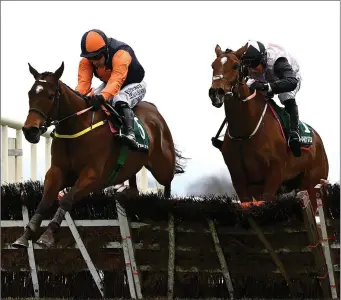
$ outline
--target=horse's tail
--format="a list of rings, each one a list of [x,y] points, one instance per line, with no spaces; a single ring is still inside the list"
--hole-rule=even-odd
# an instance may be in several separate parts
[[[178,150],[175,146],[175,154],[176,158],[175,169],[175,174],[181,174],[185,172],[185,168],[186,162],[188,158],[185,158],[182,154],[180,150]]]
[[[324,161],[324,172],[327,178],[329,174],[329,165],[328,158],[324,144],[322,139],[318,132],[313,128],[313,132],[315,133],[317,137],[316,142],[320,141],[319,145],[316,145],[320,147],[322,154],[321,162],[318,162],[322,165]],[[326,178],[320,178],[323,179],[328,179]]]

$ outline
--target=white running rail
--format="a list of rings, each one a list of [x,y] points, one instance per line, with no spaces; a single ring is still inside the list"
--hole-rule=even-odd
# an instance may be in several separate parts
[[[17,121],[1,116],[1,139],[2,143],[1,164],[1,183],[8,183],[19,182],[23,180],[23,136],[21,128],[22,128],[23,124]],[[30,178],[34,181],[38,179],[37,168],[38,164],[37,151],[37,144],[31,144],[31,164],[30,171],[31,169]],[[51,130],[49,130],[42,135],[45,137],[45,170],[47,171],[50,166],[51,157],[50,150],[52,139],[50,136]],[[8,138],[8,128],[16,129],[16,138]]]

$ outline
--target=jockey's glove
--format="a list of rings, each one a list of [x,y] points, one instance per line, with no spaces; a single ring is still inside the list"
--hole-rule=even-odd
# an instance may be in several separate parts
[[[87,98],[88,104],[89,106],[93,106],[94,111],[95,110],[99,109],[101,105],[105,103],[105,101],[104,97],[100,94],[98,95],[94,95],[90,97]]]
[[[256,82],[253,82],[250,86],[250,88],[254,90],[267,91],[269,90],[269,84],[267,83],[255,81]]]
[[[258,90],[261,91],[266,92],[267,97],[272,98],[274,95],[272,91],[271,86],[270,84],[266,82],[262,82],[254,81],[249,87],[254,90]]]

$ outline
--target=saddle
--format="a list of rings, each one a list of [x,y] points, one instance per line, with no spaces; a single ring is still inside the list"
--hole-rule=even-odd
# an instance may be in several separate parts
[[[277,105],[275,101],[272,99],[268,99],[269,107],[275,118],[276,118],[280,125],[283,138],[288,142],[288,140],[290,132],[290,116],[285,110],[285,109]],[[301,138],[300,141],[301,149],[304,150],[309,150],[309,149],[312,145],[313,141],[312,136],[313,128],[309,125],[299,120],[299,134]]]
[[[107,103],[103,105],[102,106],[103,111],[107,114],[109,127],[112,133],[117,136],[120,136],[123,125],[122,115],[121,117],[118,113],[110,104]],[[146,151],[146,153],[149,149],[149,138],[146,130],[143,124],[136,115],[135,113],[135,109],[133,109],[134,115],[134,131],[136,139],[136,140],[141,151]]]

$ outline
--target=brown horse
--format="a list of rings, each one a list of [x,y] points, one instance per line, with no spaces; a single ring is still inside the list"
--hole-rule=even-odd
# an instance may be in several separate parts
[[[118,184],[128,180],[131,188],[137,189],[136,178],[136,173],[144,166],[149,169],[157,181],[165,187],[165,197],[170,197],[171,189],[171,183],[176,173],[182,173],[183,169],[179,161],[181,154],[175,149],[171,133],[164,119],[154,105],[144,101],[138,104],[135,109],[136,115],[143,124],[149,139],[149,150],[142,152],[131,152],[127,150],[125,166],[117,164],[120,152],[125,146],[120,144],[119,135],[113,135],[112,130],[108,124],[107,115],[103,110],[92,112],[83,97],[59,80],[64,70],[64,63],[54,73],[50,72],[39,73],[29,64],[30,73],[35,77],[35,82],[29,92],[29,112],[25,123],[22,129],[26,139],[31,143],[38,143],[41,135],[49,124],[56,124],[56,136],[53,140],[51,148],[51,166],[45,175],[43,196],[38,206],[24,233],[12,246],[19,247],[28,247],[28,241],[37,230],[40,225],[45,213],[57,198],[59,191],[66,187],[72,188],[59,202],[59,208],[44,234],[38,239],[38,243],[49,248],[54,244],[54,236],[66,212],[71,210],[73,204],[90,193],[98,191],[108,186],[108,178],[114,173],[113,180],[110,185]],[[72,136],[75,138],[61,138],[65,136]],[[87,130],[86,134],[80,134]],[[91,123],[94,127],[89,127]]]
[[[208,93],[214,107],[221,107],[224,103],[226,119],[228,126],[221,149],[223,157],[231,176],[233,185],[241,202],[251,202],[253,198],[266,201],[274,200],[277,192],[282,185],[288,187],[292,190],[297,189],[307,190],[311,198],[313,207],[316,208],[316,203],[314,187],[322,179],[326,179],[328,175],[328,161],[322,140],[316,131],[312,129],[312,145],[303,151],[301,157],[296,158],[289,149],[280,124],[271,109],[269,101],[262,93],[250,90],[245,82],[246,68],[240,60],[247,48],[247,44],[237,51],[228,50],[224,53],[218,44],[215,49],[217,57],[212,64],[213,72],[213,81]]]

